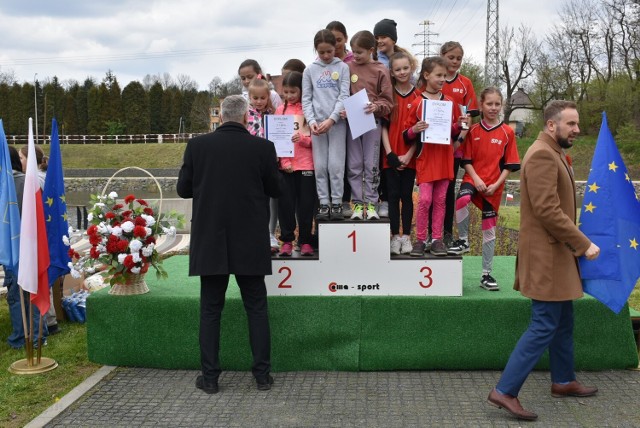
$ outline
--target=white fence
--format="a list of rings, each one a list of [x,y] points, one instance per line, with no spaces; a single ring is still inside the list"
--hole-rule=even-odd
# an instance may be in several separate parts
[[[182,133],[178,134],[146,134],[124,135],[60,135],[60,144],[131,144],[164,143],[184,143],[189,139],[195,136],[201,135],[203,133]],[[19,145],[28,143],[28,135],[8,135],[7,140],[9,144],[17,144]],[[39,136],[38,143],[43,144],[49,144],[51,139],[50,134],[45,137]]]

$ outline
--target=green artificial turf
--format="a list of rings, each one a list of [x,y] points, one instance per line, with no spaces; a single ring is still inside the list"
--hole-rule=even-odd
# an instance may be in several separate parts
[[[518,339],[527,326],[531,302],[512,289],[515,257],[495,257],[493,274],[501,286],[501,292],[490,292],[480,289],[481,257],[465,257],[463,264],[464,288],[462,297],[450,297],[272,296],[268,298],[272,336],[272,361],[274,371],[317,370],[472,369],[501,369]],[[170,280],[160,281],[148,274],[149,294],[138,296],[111,296],[106,289],[91,295],[86,306],[89,360],[102,364],[180,369],[199,369],[198,321],[199,313],[199,278],[188,277],[188,256],[176,256],[166,260],[164,265],[170,276]],[[593,298],[585,297],[575,303],[575,336],[576,368],[591,370],[614,369],[637,366],[638,358],[627,308],[617,316]],[[238,288],[232,279],[222,317],[221,364],[227,370],[248,370],[251,365],[247,323]],[[538,368],[546,368],[549,360],[544,356]]]

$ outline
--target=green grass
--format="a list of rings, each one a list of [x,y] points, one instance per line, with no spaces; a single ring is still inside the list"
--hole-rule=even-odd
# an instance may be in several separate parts
[[[26,357],[25,350],[14,350],[7,345],[6,340],[12,330],[8,310],[8,306],[3,296],[0,307],[0,378],[0,427],[21,427],[55,403],[63,396],[97,370],[100,366],[89,361],[87,356],[86,329],[84,324],[60,322],[61,333],[49,337],[47,346],[43,348],[42,356],[52,358],[59,364],[57,368],[47,373],[36,375],[15,375],[8,371],[9,366],[14,362]]]

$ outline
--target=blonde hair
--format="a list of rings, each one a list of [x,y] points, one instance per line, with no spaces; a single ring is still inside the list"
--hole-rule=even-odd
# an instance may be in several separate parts
[[[274,107],[271,100],[271,90],[268,82],[260,78],[262,76],[258,76],[252,80],[248,87],[248,93],[250,98],[252,91],[266,90],[267,95],[267,110],[274,112]]]

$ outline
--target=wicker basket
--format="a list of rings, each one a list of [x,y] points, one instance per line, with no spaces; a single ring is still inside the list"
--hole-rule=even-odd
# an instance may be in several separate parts
[[[116,284],[112,285],[109,294],[114,295],[135,295],[148,293],[150,291],[144,279],[145,274],[139,274],[137,275],[130,275],[126,282],[123,284]],[[159,218],[161,213],[163,197],[161,186],[157,179],[149,172],[142,168],[133,166],[123,168],[117,171],[109,178],[102,191],[101,196],[105,196],[108,187],[116,175],[123,171],[130,169],[135,169],[143,172],[150,176],[155,182],[159,190],[159,195],[160,195],[157,213],[157,217]]]
[[[109,294],[114,295],[135,295],[148,293],[150,291],[144,279],[145,275],[143,274],[130,276],[125,284],[114,284],[109,291]]]

